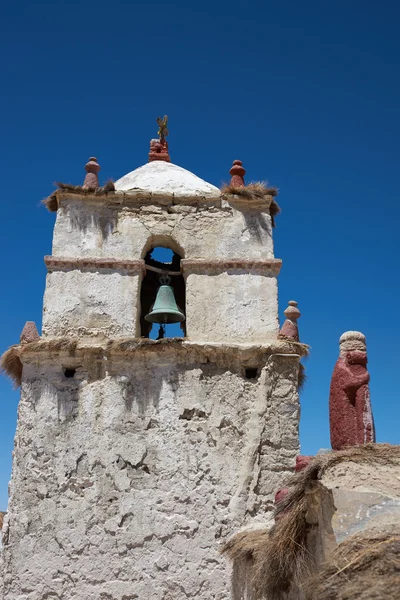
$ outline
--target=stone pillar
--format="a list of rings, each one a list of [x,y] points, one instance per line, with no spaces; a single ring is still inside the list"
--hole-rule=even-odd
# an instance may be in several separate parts
[[[331,445],[334,450],[340,450],[346,447],[354,445],[375,442],[375,431],[368,384],[370,378],[367,368],[367,358],[365,337],[362,333],[355,331],[348,331],[340,337],[340,354],[334,369],[331,381],[329,406],[330,414],[330,425]]]

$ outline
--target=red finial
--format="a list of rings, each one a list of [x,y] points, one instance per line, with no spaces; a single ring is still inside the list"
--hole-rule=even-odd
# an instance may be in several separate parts
[[[28,321],[25,324],[20,336],[20,343],[24,344],[26,343],[38,341],[40,338],[38,331],[34,322]]]
[[[84,166],[87,173],[84,181],[83,188],[90,189],[95,189],[99,187],[98,173],[101,167],[97,162],[97,158],[93,157],[90,157],[88,163]]]
[[[164,139],[151,139],[150,142],[149,162],[158,161],[171,162],[168,149],[168,142]]]
[[[297,306],[297,301],[289,301],[288,306],[284,312],[286,319],[280,331],[279,336],[284,338],[288,338],[293,340],[299,343],[299,334],[297,321],[301,314]]]
[[[312,460],[313,456],[307,455],[297,455],[296,458],[295,471],[296,473],[300,472],[306,468]]]
[[[151,139],[150,143],[149,162],[158,161],[171,162],[170,160],[168,148],[168,142],[165,140],[169,133],[168,128],[168,117],[169,116],[165,115],[162,120],[159,116],[156,120],[159,128],[158,133],[160,139]]]
[[[233,165],[229,171],[231,175],[231,180],[230,185],[233,187],[245,187],[244,177],[245,173],[246,175],[246,171],[242,165],[242,161],[238,160],[234,160]]]

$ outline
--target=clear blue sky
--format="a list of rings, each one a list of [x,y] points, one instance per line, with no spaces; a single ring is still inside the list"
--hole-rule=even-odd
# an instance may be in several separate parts
[[[2,244],[1,349],[17,342],[25,320],[35,320],[40,327],[45,274],[43,255],[50,254],[54,217],[39,204],[52,190],[54,181],[82,183],[86,159],[94,154],[102,165],[101,180],[119,177],[147,161],[148,140],[156,133],[155,117],[167,113],[170,118],[170,149],[173,161],[217,185],[229,178],[228,171],[233,159],[243,159],[248,181],[266,179],[280,188],[281,211],[275,232],[276,256],[284,260],[279,282],[280,315],[290,299],[296,299],[303,314],[300,322],[301,338],[313,348],[307,363],[308,381],[302,396],[301,438],[303,454],[329,446],[328,403],[330,377],[337,356],[339,334],[348,329],[362,330],[367,336],[371,379],[371,394],[379,441],[399,442],[399,294],[399,151],[400,125],[399,40],[400,6],[397,2],[333,1],[243,1],[107,2],[25,2],[3,3],[1,19],[2,92],[0,98],[2,207],[3,213]],[[0,510],[6,506],[18,396],[5,378],[1,378],[0,460]]]

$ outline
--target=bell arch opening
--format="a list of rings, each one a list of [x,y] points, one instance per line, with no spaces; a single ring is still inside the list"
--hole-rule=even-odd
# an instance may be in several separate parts
[[[142,280],[140,294],[140,337],[155,339],[186,337],[185,304],[186,306],[185,281],[181,272],[181,261],[182,255],[175,250],[176,244],[172,250],[163,238],[161,245],[154,240],[152,246],[146,245],[144,258],[146,269],[146,273]]]

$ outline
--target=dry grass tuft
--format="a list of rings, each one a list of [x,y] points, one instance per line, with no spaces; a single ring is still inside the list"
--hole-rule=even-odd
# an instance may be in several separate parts
[[[307,521],[307,493],[311,491],[328,468],[341,462],[348,461],[359,463],[382,464],[395,463],[400,460],[400,447],[387,444],[369,444],[353,447],[340,451],[317,455],[310,463],[307,468],[291,477],[286,483],[290,490],[288,495],[277,506],[275,512],[276,523],[270,531],[264,531],[263,536],[259,532],[249,531],[240,533],[232,538],[222,549],[233,561],[248,561],[250,583],[254,600],[262,600],[266,597],[281,600],[292,585],[303,586],[315,566],[314,558],[307,549],[307,536],[312,526]],[[318,599],[326,597],[319,595]],[[351,594],[345,598],[352,598]]]
[[[66,184],[59,182],[55,184],[59,190],[65,191],[73,194],[86,195],[95,195],[102,196],[115,191],[115,186],[113,181],[109,179],[103,187],[95,188],[85,188],[82,186],[78,186],[70,184]],[[58,208],[57,190],[55,190],[50,196],[43,200],[43,203],[47,208],[50,212],[56,212]]]
[[[0,512],[0,530],[2,529],[3,525],[3,523],[4,517],[6,513],[1,511]]]
[[[115,191],[115,185],[113,181],[112,180],[108,180],[102,188],[98,188],[101,190],[105,193]]]
[[[229,184],[225,184],[221,189],[222,194],[226,194],[237,195],[248,199],[252,199],[257,198],[262,199],[269,195],[274,197],[278,195],[278,189],[275,187],[268,186],[267,182],[257,182],[255,183],[251,183],[242,187],[236,187]]]
[[[300,393],[303,389],[306,382],[307,378],[305,367],[300,361],[298,377],[298,389]]]
[[[399,599],[400,583],[400,528],[393,528],[389,530],[373,529],[349,537],[340,544],[315,578],[308,582],[306,586],[307,595],[310,600],[344,600],[360,598],[364,600],[395,600]]]
[[[61,182],[57,182],[56,184],[59,189],[72,193],[83,195],[95,194],[96,195],[103,195],[113,191],[115,191],[115,186],[112,180],[109,180],[103,187],[93,188],[86,188],[82,186],[75,185],[69,184],[65,184]]]
[[[23,368],[22,363],[20,359],[20,349],[19,345],[14,345],[4,352],[0,360],[0,370],[10,377],[14,384],[15,389],[21,385],[22,372]]]
[[[242,187],[236,187],[226,184],[221,188],[221,192],[224,194],[236,195],[250,200],[259,199],[263,199],[268,196],[276,197],[278,194],[278,189],[275,187],[271,187],[265,182],[255,182]],[[280,210],[278,203],[273,199],[270,205],[270,214],[273,228],[275,225],[275,217],[279,214]]]
[[[271,217],[272,227],[274,227],[276,226],[275,217],[279,214],[281,210],[278,204],[275,200],[272,200],[270,207],[270,215]]]
[[[50,212],[56,212],[58,209],[58,202],[56,192],[53,192],[53,193],[42,201],[42,202]]]
[[[221,551],[234,561],[243,561],[247,563],[249,581],[253,600],[264,600],[264,598],[271,598],[279,600],[289,591],[293,583],[300,581],[309,576],[313,561],[306,548],[307,536],[310,526],[306,521],[304,517],[307,511],[307,500],[305,496],[298,504],[280,518],[270,530],[250,531],[242,532],[228,541]]]

